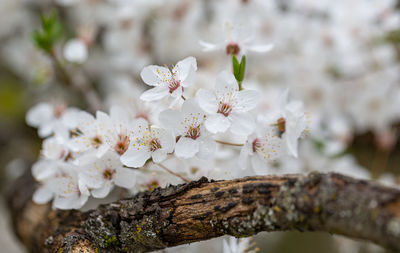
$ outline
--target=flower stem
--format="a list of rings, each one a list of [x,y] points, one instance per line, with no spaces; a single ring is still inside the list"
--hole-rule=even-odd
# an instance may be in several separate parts
[[[242,83],[241,81],[238,81],[239,91],[243,90]]]
[[[177,173],[176,173],[169,169],[165,166],[159,163],[153,163],[157,165],[171,174],[178,177],[185,182],[188,183],[190,182],[190,180],[185,178],[185,177],[182,176]]]
[[[215,142],[225,145],[236,146],[244,146],[244,144],[233,143],[225,142],[226,141],[215,140]]]
[[[57,56],[54,49],[48,52],[51,59],[52,59],[55,72],[58,76],[63,84],[68,87],[77,91],[85,98],[87,104],[93,112],[101,108],[101,101],[99,96],[93,88],[91,83],[83,83],[79,84],[75,83],[71,75],[67,72],[65,68]]]

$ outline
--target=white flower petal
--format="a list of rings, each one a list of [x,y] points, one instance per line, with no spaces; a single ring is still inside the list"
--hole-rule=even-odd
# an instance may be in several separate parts
[[[263,53],[270,51],[274,48],[274,45],[272,44],[266,44],[262,45],[252,45],[247,47],[248,50],[256,52]]]
[[[83,63],[87,60],[88,56],[88,50],[86,45],[82,40],[78,39],[70,39],[65,45],[63,51],[64,58],[68,61],[74,63],[82,64]]]
[[[195,99],[188,99],[183,103],[182,108],[182,112],[183,118],[188,119],[192,119],[194,116],[197,120],[199,124],[200,123],[203,121],[204,117],[204,113],[200,107]]]
[[[159,149],[153,152],[152,153],[152,159],[155,163],[159,163],[166,159],[167,155],[168,154],[164,151],[166,150]]]
[[[209,159],[214,156],[214,155],[216,148],[216,143],[213,139],[212,137],[207,137],[202,139],[200,144],[199,151],[197,155],[198,158],[203,159]]]
[[[137,168],[142,167],[145,163],[151,156],[151,151],[146,147],[142,147],[142,148],[130,146],[126,152],[120,157],[121,162],[125,165],[129,167],[132,167]]]
[[[249,147],[248,144],[245,144],[241,149],[238,161],[239,167],[244,170],[247,169],[248,164],[248,160],[250,153]]]
[[[175,155],[180,158],[186,159],[189,158],[194,157],[199,150],[199,142],[192,139],[191,138],[181,137],[175,147]]]
[[[205,125],[206,129],[210,132],[215,134],[216,133],[221,132],[225,132],[231,125],[231,123],[229,119],[223,115],[219,113],[215,113],[217,114],[210,115],[206,118]]]
[[[167,153],[172,153],[174,149],[176,141],[176,139],[175,137],[170,130],[168,130],[162,129],[161,133],[159,136],[160,143],[162,147],[162,150]]]
[[[197,70],[197,62],[195,58],[190,56],[178,62],[173,69],[172,72],[175,73],[175,78],[180,81],[182,86],[184,87],[188,87],[193,83],[195,75],[195,73]]]
[[[236,102],[237,100],[236,106],[235,104],[234,110],[238,112],[247,112],[255,108],[258,104],[260,97],[260,96],[259,92],[252,90],[242,90],[237,93]]]
[[[39,127],[40,125],[48,123],[51,119],[53,114],[53,108],[50,104],[44,103],[39,103],[32,108],[27,112],[26,119],[27,124],[34,127]]]
[[[202,47],[204,52],[213,51],[215,51],[221,48],[221,45],[217,44],[215,44],[207,42],[200,40],[199,43]]]
[[[116,105],[113,105],[110,109],[110,118],[115,121],[121,122],[127,124],[130,120],[129,114],[128,111],[121,107]]]
[[[113,188],[113,184],[110,182],[108,182],[100,188],[96,189],[92,189],[91,192],[93,197],[96,198],[105,198],[110,192]]]
[[[57,168],[57,162],[50,160],[38,160],[32,167],[32,174],[35,179],[39,181],[41,181],[49,178],[53,176],[57,173],[58,169]]]
[[[218,99],[222,97],[229,97],[233,94],[239,91],[239,88],[236,80],[234,76],[231,72],[226,71],[222,71],[217,77],[216,81],[215,90]]]
[[[136,181],[136,171],[133,169],[126,168],[124,167],[120,167],[116,172],[115,179],[115,183],[117,186],[125,188],[130,189],[135,185]]]
[[[206,112],[212,114],[216,113],[218,110],[218,103],[215,94],[208,90],[203,89],[199,89],[196,94],[196,99],[200,107]]]
[[[266,162],[261,158],[260,158],[258,154],[251,156],[250,160],[252,165],[252,167],[256,175],[264,175],[268,174],[268,167]]]
[[[253,117],[249,114],[231,114],[232,125],[230,129],[232,133],[239,135],[244,135],[246,136],[250,134],[254,131],[256,126]]]
[[[176,136],[177,135],[181,134],[185,131],[181,123],[182,122],[182,118],[179,112],[175,110],[168,109],[163,111],[159,114],[159,121],[161,125],[167,129],[173,130]]]
[[[47,203],[53,198],[53,194],[51,190],[44,185],[43,185],[36,190],[33,195],[33,201],[38,204],[43,204]]]
[[[167,85],[169,80],[171,80],[172,75],[168,68],[154,65],[151,65],[146,67],[141,71],[140,75],[143,81],[147,84],[151,86]]]
[[[152,101],[159,100],[167,96],[169,93],[168,87],[164,86],[159,86],[148,90],[144,91],[140,97],[141,100],[146,101]]]

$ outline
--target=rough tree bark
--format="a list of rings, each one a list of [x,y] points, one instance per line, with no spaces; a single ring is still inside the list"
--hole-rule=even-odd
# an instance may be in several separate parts
[[[140,193],[131,198],[100,206],[96,209],[87,212],[51,210],[50,205],[36,205],[31,200],[33,189],[33,181],[31,177],[25,177],[16,183],[9,200],[16,232],[24,244],[33,252],[146,252],[208,239],[228,234],[238,237],[250,236],[262,231],[284,231],[288,230],[311,231],[322,231],[372,241],[396,252],[400,251],[400,190],[384,187],[368,181],[354,179],[338,174],[328,174],[312,173],[308,175],[260,176],[224,181],[209,181],[205,178],[186,184],[164,188],[158,188],[151,192]]]

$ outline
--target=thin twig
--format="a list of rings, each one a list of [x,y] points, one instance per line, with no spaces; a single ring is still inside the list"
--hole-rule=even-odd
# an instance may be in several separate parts
[[[182,180],[187,183],[191,182],[191,180],[185,178],[177,173],[176,173],[169,169],[165,166],[159,163],[153,163],[155,164],[162,168],[171,174],[178,177]]]
[[[215,140],[215,142],[225,145],[236,146],[244,146],[244,144],[235,143],[231,143],[219,140]]]

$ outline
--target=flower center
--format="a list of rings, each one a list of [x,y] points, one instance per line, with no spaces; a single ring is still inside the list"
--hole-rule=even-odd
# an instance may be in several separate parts
[[[174,79],[173,78],[169,84],[168,89],[169,87],[169,93],[173,93],[174,91],[180,87],[180,81],[178,81]]]
[[[200,135],[200,126],[195,127],[191,126],[190,125],[188,132],[187,130],[187,134],[184,136],[190,138],[194,140],[196,140]]]
[[[221,113],[222,114],[226,117],[230,114],[232,110],[232,106],[226,103],[220,103],[217,113]]]
[[[93,147],[97,148],[103,143],[102,139],[98,136],[96,136],[92,138],[91,143]]]
[[[155,138],[151,139],[149,143],[150,151],[152,151],[152,152],[157,150],[161,148],[162,147],[158,138]]]
[[[104,170],[103,174],[103,178],[107,180],[111,180],[112,179],[115,172],[115,171],[111,169],[108,169]]]
[[[260,140],[257,138],[253,140],[252,145],[252,149],[254,153],[257,152],[258,149],[261,148],[262,145],[261,144]]]
[[[61,117],[63,114],[66,108],[64,105],[55,105],[53,108],[53,114],[55,118],[61,118]]]
[[[124,154],[128,148],[129,146],[130,141],[128,136],[124,135],[119,135],[118,138],[118,140],[114,148],[116,152],[120,155]]]
[[[240,52],[240,48],[238,44],[234,42],[231,42],[227,44],[226,49],[226,54],[229,55],[236,55]]]

